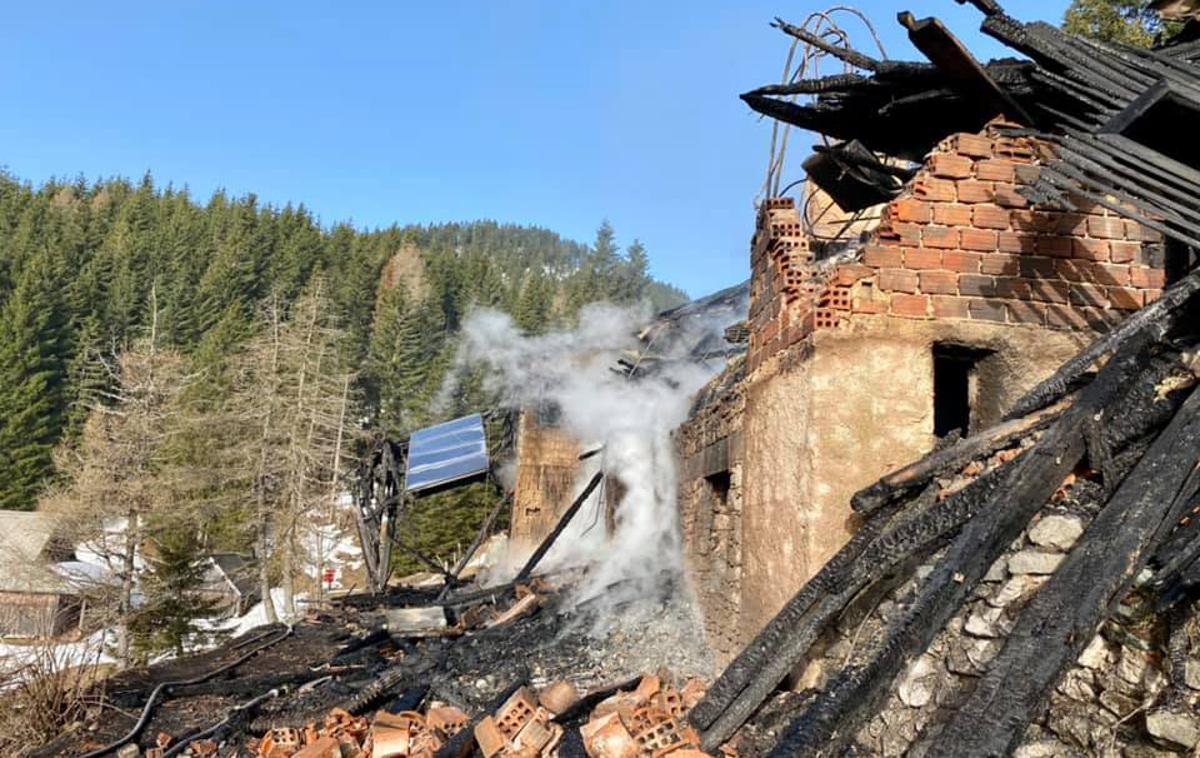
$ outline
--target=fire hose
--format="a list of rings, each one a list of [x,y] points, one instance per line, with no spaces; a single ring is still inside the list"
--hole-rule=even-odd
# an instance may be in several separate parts
[[[234,660],[202,675],[184,680],[162,682],[153,689],[143,708],[139,719],[129,732],[114,742],[80,756],[77,758],[97,758],[114,752],[126,744],[136,739],[149,721],[150,717],[162,694],[173,687],[199,684],[234,668],[260,652],[293,634],[293,624],[286,624],[284,629],[267,641],[255,646]],[[268,633],[264,633],[253,639],[261,639]],[[249,707],[249,703],[244,706]]]

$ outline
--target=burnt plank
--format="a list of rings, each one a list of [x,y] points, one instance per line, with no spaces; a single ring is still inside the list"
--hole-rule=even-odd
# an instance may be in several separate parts
[[[946,77],[957,88],[974,101],[992,110],[992,114],[1000,113],[1029,125],[1034,123],[1033,119],[1008,93],[999,86],[954,35],[936,18],[928,18],[918,21],[909,12],[903,12],[898,15],[900,22],[908,31],[909,39]]]
[[[1021,613],[1002,651],[961,708],[956,710],[928,754],[939,758],[966,754],[983,756],[1004,755],[1015,748],[1065,669],[1078,658],[1147,561],[1156,537],[1172,526],[1191,497],[1179,497],[1181,487],[1200,467],[1200,393],[1194,392],[1100,512],[1058,570]]]

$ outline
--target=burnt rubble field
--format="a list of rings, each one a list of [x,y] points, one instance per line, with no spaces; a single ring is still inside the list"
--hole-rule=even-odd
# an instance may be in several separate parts
[[[348,723],[365,714],[369,721],[336,730],[347,746],[341,753],[311,752],[302,755],[346,755],[370,755],[369,735],[379,712],[406,713],[442,706],[470,716],[474,728],[480,715],[493,714],[522,686],[535,693],[563,681],[585,697],[570,696],[569,711],[554,722],[570,732],[559,753],[583,755],[581,744],[571,753],[570,742],[578,740],[578,729],[603,694],[636,690],[642,674],[659,664],[683,686],[689,676],[710,678],[713,662],[703,647],[691,609],[669,598],[653,605],[653,615],[626,615],[619,626],[601,625],[600,608],[564,607],[564,590],[537,578],[529,585],[468,594],[465,605],[452,598],[444,607],[452,624],[444,629],[388,633],[388,615],[409,609],[436,607],[438,590],[401,590],[384,597],[350,597],[291,625],[263,626],[205,653],[121,674],[107,682],[104,714],[86,727],[40,749],[35,755],[123,754],[115,744],[124,741],[144,713],[137,739],[123,746],[128,754],[139,742],[149,755],[290,755],[305,743],[305,725],[323,727],[332,714],[343,714]],[[475,732],[470,729],[472,740],[449,754],[469,754]],[[293,729],[298,741],[290,751],[286,746]],[[522,615],[504,620],[504,610]]]

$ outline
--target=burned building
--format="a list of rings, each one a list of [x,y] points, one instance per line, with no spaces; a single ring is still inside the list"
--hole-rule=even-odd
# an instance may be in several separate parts
[[[1195,665],[1200,648],[1194,600],[1197,585],[1194,306],[1200,163],[1180,128],[1200,114],[1196,27],[1148,52],[1081,39],[1044,24],[1021,24],[991,0],[972,0],[984,17],[982,30],[1030,58],[979,64],[937,20],[899,16],[929,64],[877,60],[803,27],[775,24],[798,43],[846,62],[854,71],[820,78],[793,77],[742,96],[753,109],[778,120],[827,137],[808,162],[806,199],[826,197],[871,219],[852,236],[822,236],[806,208],[774,193],[762,203],[751,247],[750,353],[711,384],[679,436],[686,478],[680,495],[691,565],[711,641],[733,660],[689,717],[710,751],[737,733],[769,755],[1151,755],[1193,750],[1200,742]]]
[[[996,424],[1023,393],[1132,312],[1153,301],[1181,269],[1171,267],[1173,246],[1158,229],[1124,212],[1121,205],[1080,196],[1074,203],[1035,203],[1055,155],[1053,142],[1007,117],[1021,95],[969,101],[965,117],[960,97],[941,92],[948,117],[910,116],[859,118],[900,87],[939,94],[936,67],[880,62],[894,79],[844,77],[841,86],[799,81],[788,91],[831,91],[809,107],[755,91],[745,99],[764,113],[849,140],[879,168],[919,156],[899,185],[891,171],[880,188],[838,149],[816,154],[831,157],[833,178],[811,171],[803,209],[790,197],[769,197],[760,207],[752,244],[748,355],[710,386],[679,435],[684,475],[681,502],[691,565],[716,647],[726,654],[737,651],[848,538],[856,528],[848,502],[856,491],[955,433],[966,435]],[[811,216],[814,199],[836,195],[849,205],[859,197],[893,197],[859,216],[879,219],[831,237]],[[987,117],[981,129],[956,131],[972,124],[973,112]],[[1033,79],[1031,67],[1007,66]],[[894,156],[882,160],[863,145]],[[849,176],[864,185],[848,190]]]

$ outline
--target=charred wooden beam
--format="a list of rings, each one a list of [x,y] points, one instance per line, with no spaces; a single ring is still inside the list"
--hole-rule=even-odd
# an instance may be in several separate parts
[[[835,753],[846,744],[888,693],[887,685],[910,660],[924,650],[955,613],[992,564],[1039,510],[1084,455],[1083,430],[1119,396],[1142,366],[1149,343],[1144,338],[1127,345],[1101,371],[1075,402],[1029,451],[1001,470],[1007,470],[1008,485],[993,492],[988,501],[954,538],[906,612],[889,626],[873,654],[863,663],[845,668],[790,726],[771,754],[775,758],[821,752]]]
[[[533,553],[517,575],[515,581],[523,581],[528,579],[538,564],[544,557],[573,518],[604,478],[604,472],[598,472],[592,478],[581,493],[563,514],[554,528]]]
[[[497,518],[503,510],[511,505],[511,498],[506,496],[500,499],[496,505],[486,518],[478,531],[477,535],[451,571],[443,588],[437,597],[439,601],[443,600],[457,584],[459,576],[488,535]]]
[[[776,18],[773,25],[786,34],[858,68],[871,71],[878,71],[881,67],[881,62],[863,54],[848,48],[840,47],[829,42],[822,37],[788,23],[780,18]]]
[[[858,513],[865,515],[871,514],[887,503],[938,477],[953,473],[972,461],[1009,446],[1030,433],[1047,425],[1063,413],[1072,404],[1069,398],[1023,417],[1007,421],[966,438],[947,448],[936,450],[917,461],[882,477],[879,481],[855,494],[851,500],[851,507]]]
[[[1008,470],[1002,469],[982,476],[941,503],[936,502],[936,488],[932,487],[908,504],[886,506],[860,529],[851,540],[797,594],[731,664],[688,717],[702,731],[704,744],[711,750],[725,741],[763,702],[784,677],[802,662],[812,644],[827,630],[856,596],[890,576],[902,576],[901,567],[934,552],[981,508],[987,506],[1006,486]]]
[[[908,11],[898,14],[899,21],[908,31],[909,39],[946,77],[951,83],[968,97],[997,113],[1001,113],[1026,124],[1034,124],[1033,119],[1014,99],[995,82],[956,37],[936,18],[928,18],[918,21]]]
[[[1075,661],[1131,585],[1148,558],[1156,538],[1175,523],[1194,491],[1181,498],[1180,489],[1200,468],[1200,394],[1194,392],[1096,518],[1050,580],[1023,609],[1001,652],[962,706],[957,709],[926,755],[941,758],[963,755],[1002,755],[1014,749],[1066,667]]]

